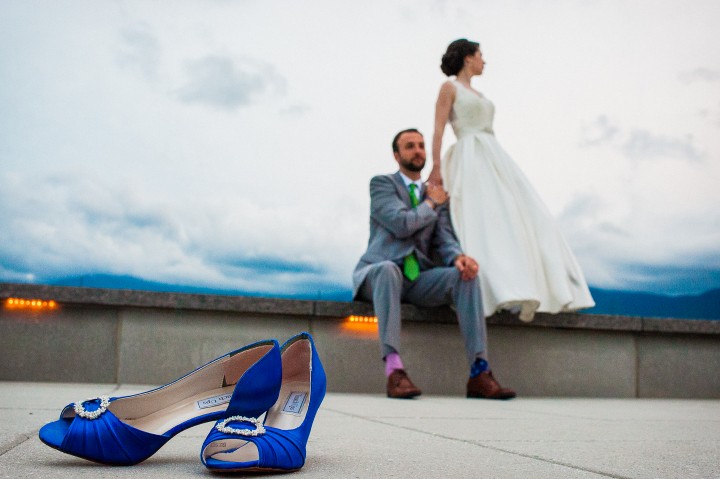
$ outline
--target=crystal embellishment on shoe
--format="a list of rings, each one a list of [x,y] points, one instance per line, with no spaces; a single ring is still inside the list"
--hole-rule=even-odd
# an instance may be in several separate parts
[[[222,433],[246,436],[257,436],[265,433],[265,428],[259,419],[242,416],[232,416],[216,424],[215,428]],[[231,422],[247,422],[254,425],[256,429],[237,429],[226,425]]]
[[[99,396],[97,397],[89,398],[83,401],[74,402],[73,406],[75,413],[79,416],[86,419],[92,420],[96,419],[102,415],[107,409],[110,403],[109,396]],[[100,407],[97,409],[92,411],[88,411],[84,408],[83,403],[90,402],[100,400]]]

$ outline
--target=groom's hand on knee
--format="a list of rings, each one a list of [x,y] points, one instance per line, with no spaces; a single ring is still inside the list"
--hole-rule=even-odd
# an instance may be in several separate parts
[[[474,279],[477,275],[479,271],[479,266],[477,262],[472,258],[468,256],[464,255],[459,255],[455,260],[454,264],[461,274],[461,278],[466,281]]]

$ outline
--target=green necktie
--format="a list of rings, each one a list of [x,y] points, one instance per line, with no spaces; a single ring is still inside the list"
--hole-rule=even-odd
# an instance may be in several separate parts
[[[413,281],[419,276],[420,270],[419,263],[414,252],[404,257],[403,268],[404,275],[411,281]],[[409,194],[413,208],[418,206],[419,202],[416,192],[417,186],[414,182],[409,185],[410,190],[410,194]]]

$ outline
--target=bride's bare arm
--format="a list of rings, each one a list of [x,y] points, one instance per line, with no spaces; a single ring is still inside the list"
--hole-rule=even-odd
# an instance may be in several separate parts
[[[455,97],[455,87],[450,81],[446,81],[441,87],[436,104],[434,130],[432,146],[432,155],[433,167],[428,182],[433,184],[442,185],[442,179],[440,174],[442,139],[447,121],[448,122],[450,113]]]

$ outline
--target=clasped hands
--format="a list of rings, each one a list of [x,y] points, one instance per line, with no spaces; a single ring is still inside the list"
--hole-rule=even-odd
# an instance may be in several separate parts
[[[441,205],[447,202],[448,198],[447,192],[443,189],[441,185],[433,184],[428,182],[426,190],[426,199],[429,199],[433,207]]]

